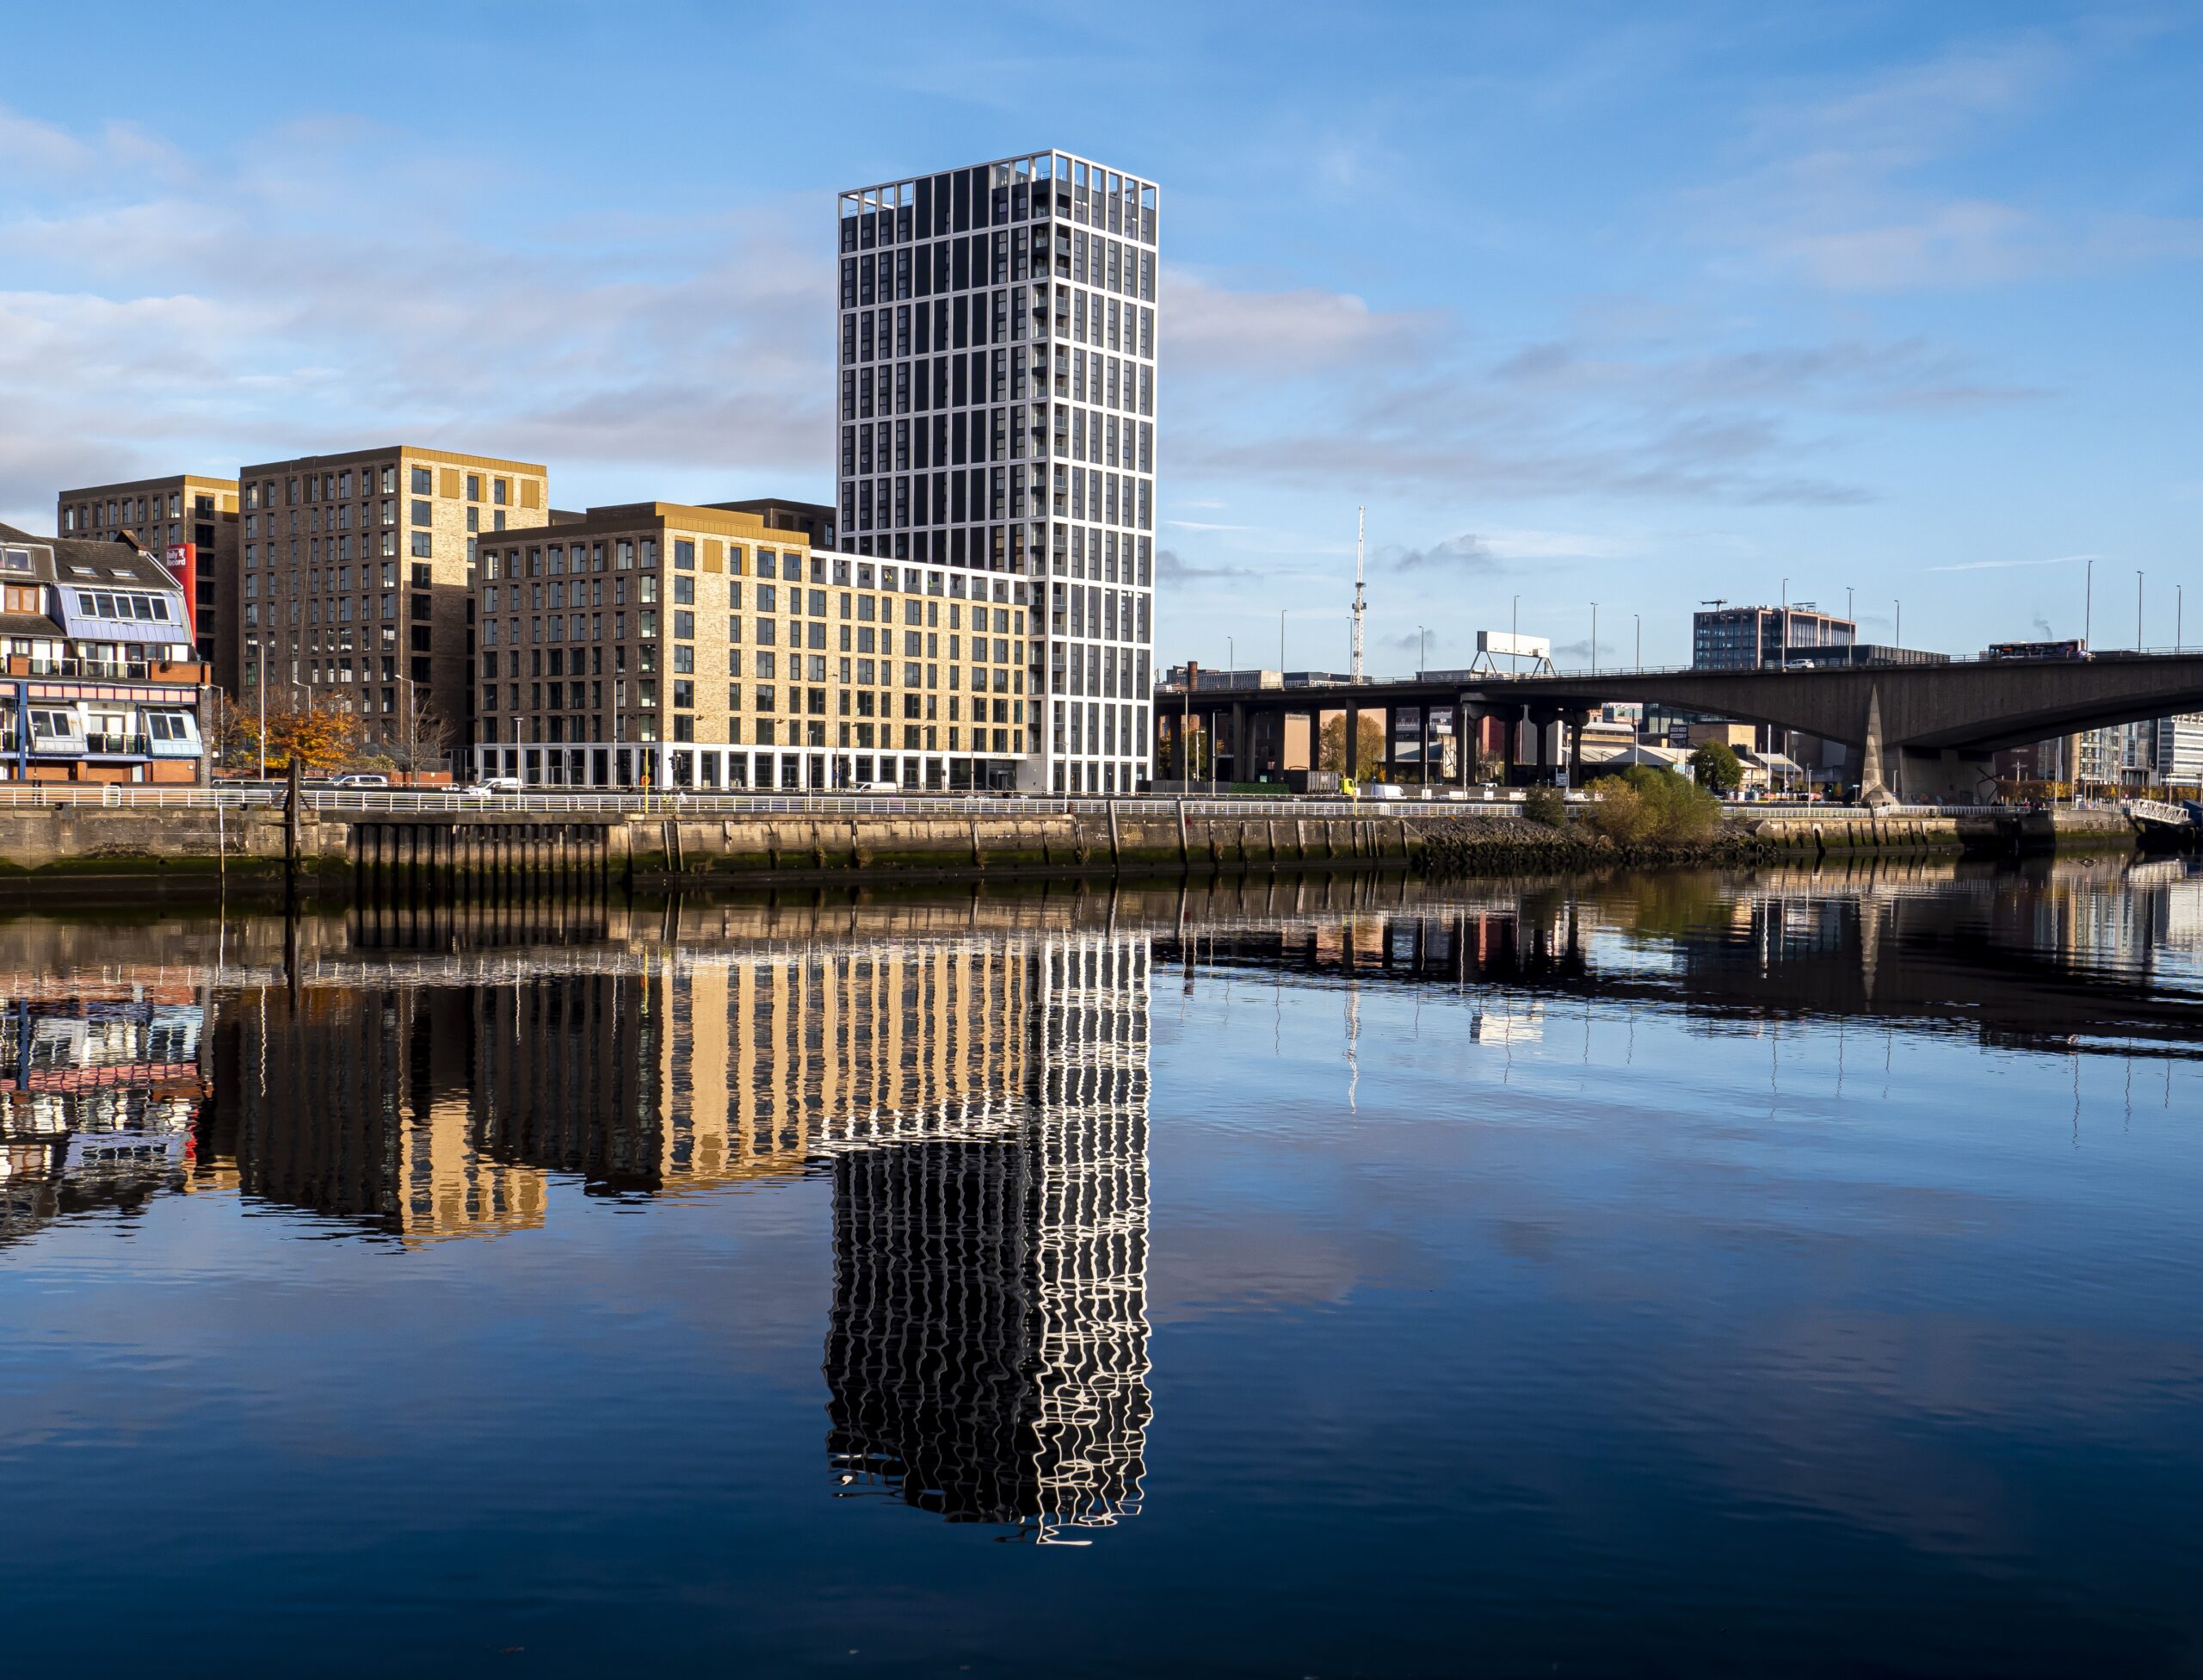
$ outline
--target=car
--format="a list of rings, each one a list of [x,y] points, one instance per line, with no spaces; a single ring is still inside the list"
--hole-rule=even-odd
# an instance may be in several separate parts
[[[333,778],[329,785],[335,788],[386,788],[390,785],[387,775],[380,773],[356,772],[340,775]]]
[[[892,781],[877,780],[869,781],[854,781],[844,790],[851,794],[876,795],[896,794],[904,791],[898,784]]]
[[[481,778],[460,790],[461,796],[470,798],[485,798],[522,794],[526,786],[518,776],[496,775]]]

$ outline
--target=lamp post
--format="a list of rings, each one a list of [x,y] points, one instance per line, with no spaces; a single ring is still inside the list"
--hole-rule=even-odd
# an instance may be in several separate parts
[[[2083,640],[2084,646],[2089,639],[2092,631],[2092,587],[2094,557],[2090,556],[2086,562],[2084,575],[2084,623]]]
[[[1282,685],[1287,660],[1286,655],[1287,615],[1288,608],[1280,608],[1280,674]]]
[[[267,778],[266,668],[268,653],[266,637],[256,637],[255,644],[257,670],[258,702],[258,742],[259,761],[258,779],[264,782]]]
[[[1898,647],[1902,647],[1902,604],[1900,597],[1895,601],[1895,617],[1893,629],[1893,636]]]
[[[2142,652],[2144,645],[2144,572],[2138,568],[2137,574],[2137,635],[2135,646],[2138,652]]]
[[[1598,670],[1598,602],[1595,600],[1590,602],[1591,611],[1591,673],[1595,676]]]
[[[1515,669],[1518,653],[1514,643],[1519,637],[1519,611],[1520,594],[1516,593],[1513,597],[1510,622],[1510,645],[1509,651],[1510,670]]]

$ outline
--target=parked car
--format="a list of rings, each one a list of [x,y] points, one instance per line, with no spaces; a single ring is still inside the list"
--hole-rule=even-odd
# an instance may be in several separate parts
[[[1375,783],[1366,786],[1361,791],[1364,797],[1377,800],[1398,800],[1405,797],[1405,790],[1401,785],[1390,783]]]
[[[335,788],[386,788],[390,785],[388,775],[380,773],[356,772],[339,775],[332,779],[329,785]]]
[[[461,797],[479,798],[520,794],[525,791],[525,785],[520,777],[507,775],[497,775],[481,778],[460,790]]]
[[[860,794],[896,794],[904,791],[898,784],[892,781],[877,780],[870,781],[852,782],[846,791]]]

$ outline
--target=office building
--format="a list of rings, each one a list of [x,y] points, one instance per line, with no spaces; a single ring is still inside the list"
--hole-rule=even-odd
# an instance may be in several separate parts
[[[97,540],[125,536],[160,559],[184,587],[199,658],[212,667],[215,685],[234,694],[238,678],[237,591],[239,530],[237,481],[193,474],[176,474],[60,491],[57,502],[55,529],[64,537]]]
[[[196,656],[184,589],[159,561],[129,541],[38,538],[0,525],[0,650],[9,682],[0,701],[0,779],[16,781],[196,782],[206,768],[200,720],[209,670]]]
[[[538,464],[417,447],[397,445],[248,466],[240,471],[239,703],[256,705],[264,649],[269,707],[329,702],[361,716],[362,740],[407,762],[417,752],[423,768],[440,768],[445,750],[472,739],[472,571],[479,538],[543,526],[548,519],[547,469]]]
[[[1012,728],[1019,787],[1073,792],[1132,791],[1149,773],[1156,491],[1157,191],[1154,184],[1063,153],[1040,152],[844,192],[837,201],[837,500],[842,546],[873,559],[966,569],[1006,584],[1006,605],[1029,607],[1035,627],[1012,694],[1034,702],[1025,728]]]
[[[2154,767],[2156,784],[2169,788],[2194,788],[2203,785],[2203,713],[2191,713],[2158,720],[2154,726]]]
[[[475,589],[478,641],[474,763],[480,774],[518,775],[533,785],[811,790],[887,782],[916,789],[1012,786],[1027,723],[1028,618],[1009,576],[812,550],[799,535],[751,513],[653,502],[601,508],[515,540],[483,539]]]
[[[1848,648],[1857,639],[1854,621],[1820,612],[1811,604],[1731,607],[1725,603],[1694,615],[1694,668],[1704,670],[1748,670],[1782,666],[1794,657],[1814,658],[1812,651]]]

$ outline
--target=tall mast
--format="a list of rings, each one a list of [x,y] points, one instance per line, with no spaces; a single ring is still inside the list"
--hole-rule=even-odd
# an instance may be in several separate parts
[[[1353,682],[1359,683],[1363,680],[1364,651],[1364,615],[1366,609],[1364,583],[1364,537],[1367,507],[1358,507],[1355,561],[1355,586],[1352,617],[1350,676]]]

